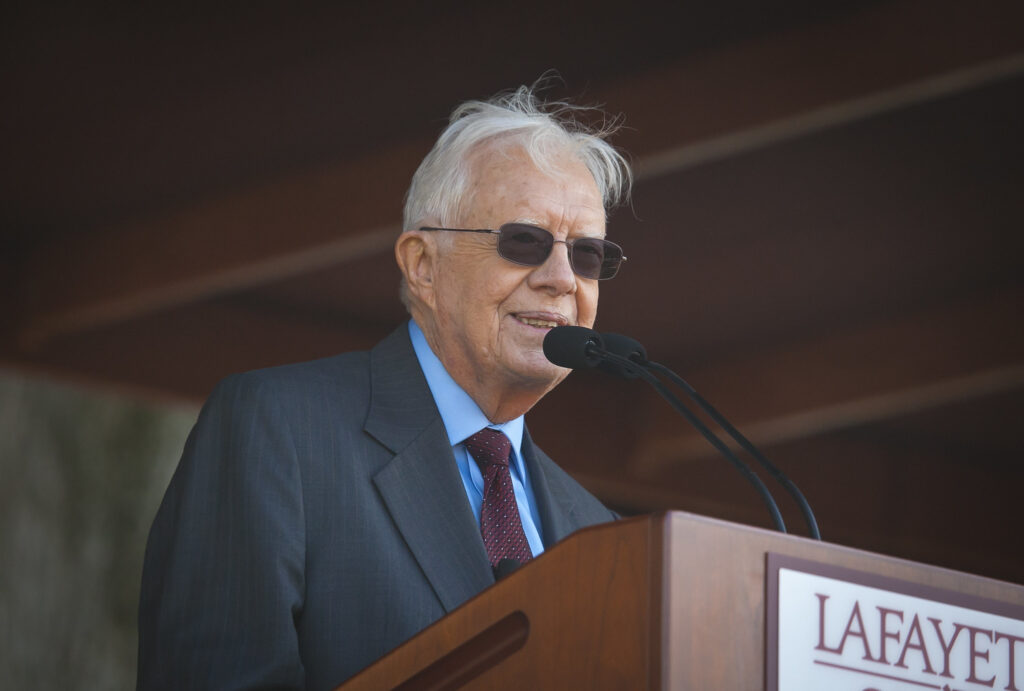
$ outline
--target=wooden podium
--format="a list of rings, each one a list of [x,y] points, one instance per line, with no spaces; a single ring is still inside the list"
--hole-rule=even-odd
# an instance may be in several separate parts
[[[578,689],[695,689],[750,690],[774,688],[775,661],[765,653],[775,634],[766,623],[771,618],[768,556],[802,560],[871,575],[876,581],[904,583],[927,592],[950,592],[971,602],[989,602],[1024,620],[1024,587],[829,544],[678,512],[621,521],[580,531],[452,612],[339,687],[344,690],[397,688]],[[1015,648],[1012,641],[1007,645],[1012,662]],[[1017,657],[1024,656],[1024,643],[1020,644]],[[890,684],[879,688],[914,688]]]

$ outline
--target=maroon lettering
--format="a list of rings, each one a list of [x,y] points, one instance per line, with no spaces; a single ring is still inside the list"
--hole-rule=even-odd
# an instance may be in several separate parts
[[[879,661],[884,664],[889,664],[887,659],[886,650],[886,643],[887,639],[892,639],[899,643],[900,639],[900,634],[899,630],[893,632],[887,630],[887,618],[891,615],[897,615],[901,624],[903,620],[903,612],[882,607],[876,606],[880,614],[880,652]]]
[[[817,593],[815,595],[819,601],[819,639],[818,644],[814,649],[834,653],[841,654],[841,648],[837,649],[827,647],[825,644],[825,619],[826,601],[830,597],[826,595]]]
[[[957,629],[966,628],[970,634],[969,638],[970,644],[969,675],[966,681],[980,684],[991,687],[994,686],[995,676],[986,681],[977,678],[976,673],[976,660],[980,658],[987,662],[989,661],[989,650],[981,651],[977,649],[977,636],[982,635],[987,636],[991,643],[992,637],[992,631],[965,625],[957,624]]]
[[[1008,649],[1009,663],[1008,674],[1009,680],[1007,686],[1004,687],[1006,691],[1019,691],[1015,683],[1015,649],[1016,643],[1024,641],[1024,637],[1020,637],[1009,634],[998,632],[995,632],[994,640],[997,645],[999,641],[1004,639],[1008,641]]]
[[[845,645],[848,638],[852,637],[861,639],[864,651],[862,659],[875,662],[879,661],[871,653],[869,642],[863,621],[859,605],[859,601],[855,601],[851,614],[836,652],[842,654]],[[853,628],[856,622],[857,629]]]
[[[943,652],[944,660],[944,668],[940,675],[948,678],[952,678],[949,669],[949,661],[951,651],[962,629],[961,625],[956,625],[953,635],[948,643],[948,645],[941,630],[941,620],[929,616],[929,621],[931,621],[937,635]]]
[[[905,661],[908,650],[918,650],[922,656],[924,666],[921,671],[931,674],[935,673],[930,663],[930,659],[924,643],[919,617],[916,613],[913,618],[910,626],[902,649],[899,658],[895,664],[896,667],[907,668]]]

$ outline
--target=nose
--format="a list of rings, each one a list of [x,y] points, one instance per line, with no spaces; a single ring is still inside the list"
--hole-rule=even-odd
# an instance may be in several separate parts
[[[577,282],[569,260],[569,248],[564,240],[555,240],[555,245],[546,261],[530,273],[529,282],[532,287],[546,291],[552,295],[570,294],[576,292]]]

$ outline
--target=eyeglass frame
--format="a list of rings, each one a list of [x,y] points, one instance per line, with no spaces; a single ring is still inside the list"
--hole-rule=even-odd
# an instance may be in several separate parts
[[[437,231],[460,232],[501,235],[501,228],[515,225],[528,227],[545,232],[551,237],[554,244],[560,243],[566,245],[568,252],[568,260],[575,276],[588,280],[610,280],[616,276],[623,262],[628,261],[623,248],[616,243],[602,238],[585,237],[562,240],[557,239],[551,231],[539,226],[528,223],[510,222],[503,224],[497,229],[466,229],[420,226],[419,231]],[[578,240],[599,240],[618,249],[621,255],[619,262],[615,268],[615,273],[610,276],[603,278],[599,276],[595,278],[584,276],[577,272],[572,261],[572,246]],[[521,266],[535,267],[543,265],[551,255],[550,252],[540,264],[528,264],[511,259],[499,252],[499,256],[511,263]]]

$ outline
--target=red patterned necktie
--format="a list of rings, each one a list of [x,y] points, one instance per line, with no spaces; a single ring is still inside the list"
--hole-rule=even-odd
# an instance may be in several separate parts
[[[502,559],[511,559],[523,564],[533,557],[522,526],[513,488],[509,465],[511,442],[504,433],[488,428],[484,428],[463,442],[480,469],[484,480],[483,499],[480,518],[482,536],[490,563],[495,568]]]

